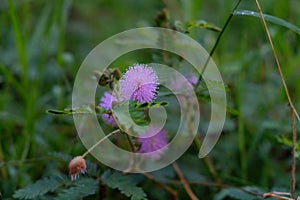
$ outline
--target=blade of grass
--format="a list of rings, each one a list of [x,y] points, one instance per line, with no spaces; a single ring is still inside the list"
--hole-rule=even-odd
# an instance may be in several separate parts
[[[28,58],[26,52],[26,48],[24,38],[22,35],[21,28],[16,12],[16,10],[14,4],[12,0],[8,0],[8,7],[10,19],[12,23],[14,34],[14,39],[16,44],[17,50],[19,56],[19,60],[21,67],[21,78],[22,86],[24,91],[32,91],[32,92],[31,94],[27,93],[26,92],[24,97],[25,111],[25,122],[23,130],[24,135],[25,139],[23,151],[21,157],[22,161],[23,160],[27,157],[29,151],[31,139],[34,132],[34,109],[33,111],[34,105],[33,98],[34,96],[32,93],[35,93],[35,92],[31,90],[31,87],[29,82],[28,71]]]
[[[22,86],[26,86],[28,84],[27,67],[27,59],[25,47],[25,44],[20,27],[20,24],[16,14],[16,11],[13,3],[12,0],[8,0],[8,6],[9,16],[12,23],[14,35],[14,39],[17,47],[18,54],[22,72],[22,80],[24,80],[23,84],[26,84]]]
[[[291,23],[284,20],[278,17],[266,14],[263,14],[265,20],[279,25],[287,28],[295,32],[300,35],[300,28]],[[251,16],[259,18],[261,18],[261,17],[260,13],[248,10],[237,10],[232,14],[236,15],[247,16]]]

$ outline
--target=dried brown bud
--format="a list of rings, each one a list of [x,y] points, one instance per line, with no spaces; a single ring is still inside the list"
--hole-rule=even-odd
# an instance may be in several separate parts
[[[71,179],[72,181],[77,179],[80,173],[85,173],[86,171],[86,163],[84,159],[83,160],[82,156],[78,156],[74,158],[70,161],[69,166],[69,174],[71,175]]]

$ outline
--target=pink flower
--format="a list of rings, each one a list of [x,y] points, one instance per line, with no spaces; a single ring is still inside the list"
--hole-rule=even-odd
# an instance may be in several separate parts
[[[196,85],[198,80],[198,79],[195,75],[191,74],[188,74],[186,80],[188,81],[186,81],[183,79],[175,77],[171,82],[171,84],[174,90],[178,93],[177,97],[180,98],[181,98],[185,101],[191,102],[193,101],[194,85]]]
[[[140,153],[152,153],[150,154],[146,154],[144,155],[150,158],[150,159],[155,160],[159,159],[164,152],[165,152],[166,148],[164,148],[168,143],[167,136],[166,132],[163,130],[161,130],[157,133],[155,133],[157,129],[158,128],[152,127],[150,126],[149,130],[143,135],[143,139],[142,137],[140,137],[137,139],[141,144],[141,145],[138,151]],[[146,137],[149,136],[151,137]]]
[[[106,109],[107,110],[111,110],[112,108],[112,103],[113,101],[117,101],[117,98],[116,97],[111,94],[113,93],[107,92],[106,91],[100,101],[100,106]],[[111,115],[107,114],[102,114],[102,117],[104,121],[112,125],[112,126],[116,126],[117,125],[115,121]]]
[[[142,64],[134,64],[133,66],[129,67],[129,68],[123,76],[120,82],[120,88],[121,96],[122,100],[136,100],[140,102],[151,102],[155,99],[157,90],[158,88],[158,78],[154,70],[150,67],[146,65]]]

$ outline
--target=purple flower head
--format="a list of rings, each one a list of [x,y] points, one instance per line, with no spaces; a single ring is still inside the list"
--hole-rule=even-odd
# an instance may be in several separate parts
[[[188,80],[190,84],[195,85],[196,85],[198,81],[198,77],[193,74],[189,74],[187,77],[187,81]]]
[[[121,96],[122,100],[136,100],[140,102],[152,102],[156,96],[156,92],[158,87],[158,78],[154,70],[150,67],[146,65],[142,64],[134,64],[133,66],[129,67],[124,75],[120,81],[120,88]]]
[[[165,131],[163,130],[161,130],[157,133],[156,134],[157,128],[153,127],[150,126],[148,132],[147,130],[143,136],[144,137],[140,137],[137,139],[141,144],[140,148],[138,152],[141,153],[152,153],[150,154],[146,154],[144,155],[150,158],[150,159],[155,160],[159,159],[164,152],[165,152],[166,148],[164,148],[168,143],[167,135]],[[146,137],[149,136],[151,137]]]
[[[106,109],[107,110],[113,109],[112,108],[112,103],[113,101],[117,101],[117,98],[116,97],[111,94],[113,93],[107,92],[106,91],[100,101],[100,106]],[[102,116],[103,120],[112,125],[112,126],[116,126],[117,125],[112,116],[108,114],[102,114]]]
[[[186,76],[186,79],[184,79],[180,77],[175,76],[171,82],[172,88],[175,92],[179,92],[178,93],[177,97],[180,98],[185,101],[191,102],[193,101],[194,85],[196,85],[198,80],[198,79],[195,75],[191,74],[190,74]]]

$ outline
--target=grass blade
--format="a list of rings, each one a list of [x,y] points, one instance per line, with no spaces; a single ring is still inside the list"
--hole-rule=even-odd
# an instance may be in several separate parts
[[[272,22],[273,23],[287,28],[295,32],[300,35],[300,28],[294,25],[293,24],[282,19],[281,18],[266,14],[263,14],[266,21]],[[259,18],[261,18],[259,13],[257,12],[252,11],[248,10],[237,10],[232,14],[236,15],[247,16],[251,16]]]

